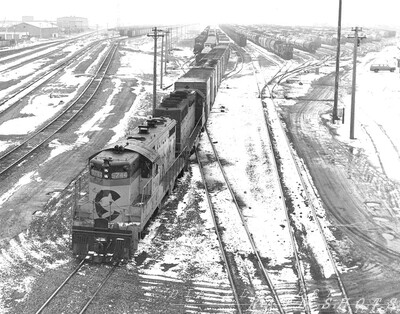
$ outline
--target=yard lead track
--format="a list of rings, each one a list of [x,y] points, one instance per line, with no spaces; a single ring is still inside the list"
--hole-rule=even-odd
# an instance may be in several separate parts
[[[274,127],[268,120],[267,113],[263,113],[269,134],[269,140],[274,153],[273,160],[275,170],[279,178],[279,186],[283,200],[287,197],[284,191],[289,188],[284,186],[285,179],[283,175],[279,170],[277,165],[281,166],[280,155],[285,154],[290,155],[290,159],[293,163],[303,190],[306,194],[306,200],[313,199],[308,187],[303,178],[298,164],[292,150],[281,121],[278,115],[275,111],[275,104],[271,109],[276,116],[271,119],[279,125]],[[309,205],[311,209],[313,219],[323,242],[327,254],[327,258],[330,262],[334,271],[337,281],[337,286],[332,293],[331,289],[328,296],[335,295],[336,297],[341,296],[341,300],[346,304],[347,313],[353,314],[349,301],[345,287],[342,281],[335,261],[332,255],[320,222],[313,204],[310,200]],[[289,214],[289,210],[286,206],[284,200],[283,205],[289,226],[290,233],[294,251],[294,255],[298,272],[300,284],[302,288],[304,299],[312,309],[313,306],[307,298],[309,286],[308,282],[305,278],[302,269],[300,255],[301,248],[298,249],[296,245],[297,242],[290,223],[292,220]],[[261,98],[270,98],[273,103],[272,91],[273,87],[269,89],[268,84],[271,84],[277,75],[267,81],[262,71],[255,66],[253,61],[252,63],[257,83],[260,92]],[[287,75],[291,75],[315,65],[320,66],[329,59],[326,59],[313,64],[306,63],[294,69],[283,74],[280,74],[281,68],[277,73],[282,77],[273,85],[276,86]],[[276,132],[279,132],[284,139],[288,153],[279,150],[276,143],[272,144]],[[327,279],[325,285],[330,288],[334,285]],[[264,92],[267,90],[269,91],[269,96]],[[263,77],[257,77],[257,73]]]
[[[212,148],[213,154],[215,157],[215,161],[218,165],[218,168],[222,175],[224,183],[229,191],[232,200],[235,205],[236,211],[240,218],[241,224],[244,229],[251,246],[252,254],[253,253],[258,264],[259,270],[269,289],[269,292],[272,297],[275,307],[272,306],[271,302],[262,303],[262,306],[267,306],[274,312],[278,312],[282,314],[286,313],[286,312],[281,302],[278,294],[272,282],[268,273],[263,264],[262,259],[256,245],[252,235],[247,225],[246,220],[238,203],[229,182],[207,129],[206,128],[207,138]],[[219,230],[231,228],[218,221],[220,219],[216,209],[211,200],[212,197],[206,182],[202,163],[196,150],[198,162],[203,180],[205,185],[205,189],[213,218],[215,228],[219,241],[220,246],[224,261],[228,271],[228,275],[236,300],[236,305],[239,312],[243,311],[242,307],[241,298],[237,299],[238,296],[237,287],[241,284],[239,279],[235,277],[232,268],[236,265],[231,266],[227,256],[226,246],[233,245],[223,241]],[[252,308],[245,310],[257,310],[251,306],[256,305],[257,297],[248,305]],[[304,312],[309,313],[308,309],[305,307]],[[259,294],[262,295],[266,291],[260,291]],[[256,291],[256,287],[251,287]]]
[[[312,214],[313,220],[321,236],[327,255],[328,259],[332,266],[337,280],[338,289],[332,294],[332,291],[329,291],[330,295],[334,294],[337,296],[341,295],[341,300],[345,302],[347,310],[347,313],[353,314],[353,313],[345,287],[343,283],[337,266],[330,249],[320,221],[316,213],[316,210],[311,200],[308,204]],[[305,199],[310,200],[314,199],[309,190],[309,186],[304,180],[299,166],[294,155],[290,144],[279,116],[274,112],[277,116],[272,118],[279,125],[274,127],[268,120],[268,118],[265,113],[264,116],[271,139],[275,136],[271,131],[272,127],[277,132],[281,133],[285,141],[287,149],[290,153],[291,160],[295,167],[297,175],[301,183],[303,192],[304,190],[306,194]],[[275,166],[276,165],[281,163],[277,156],[285,152],[278,151],[277,145],[273,145]],[[286,181],[276,166],[276,170],[280,178],[282,196],[285,197],[283,182]],[[271,98],[272,103],[273,102],[273,98],[267,83],[262,88],[261,94],[263,95],[267,89],[270,95],[265,97]],[[288,209],[285,210],[288,216],[288,221],[291,221],[288,213]],[[305,279],[303,279],[305,287],[307,289],[307,283]],[[293,234],[293,240],[296,241],[296,240]],[[271,110],[275,108],[275,104]],[[329,288],[333,288],[330,284]]]
[[[234,282],[234,278],[233,271],[228,261],[220,233],[218,231],[216,216],[213,210],[211,210],[211,213],[212,218],[219,244],[221,251],[222,258],[227,271],[227,275],[232,289],[235,301],[235,305],[238,313],[242,314],[243,312],[241,308],[240,301],[236,287]],[[197,148],[195,152],[201,175],[203,181],[205,185],[205,190],[208,202],[210,209],[214,206],[212,204],[210,195],[208,191],[207,185],[203,169],[199,158]]]
[[[0,101],[0,109],[8,102],[20,95],[27,92],[28,89],[31,88],[34,90],[38,88],[44,84],[48,81],[54,76],[63,70],[80,56],[82,55],[97,45],[102,42],[102,40],[98,40],[91,43],[86,47],[80,50],[56,65],[46,72],[38,77],[34,79],[24,86],[21,89],[10,94],[7,98]],[[11,104],[8,108],[2,109],[1,113],[3,114],[12,108]],[[32,91],[28,91],[29,94]],[[17,100],[14,102],[18,102],[18,98]]]
[[[47,306],[57,295],[61,289],[65,286],[74,275],[81,269],[85,262],[85,260],[82,260],[80,263],[71,273],[61,284],[45,302],[35,313],[36,314],[40,314]]]
[[[118,48],[119,42],[118,40],[109,50],[107,55],[102,62],[96,73],[92,78],[90,83],[86,87],[77,99],[70,104],[70,105],[43,127],[37,131],[27,139],[17,146],[0,157],[0,175],[3,175],[28,157],[50,140],[55,134],[59,132],[81,112],[89,103],[99,88],[112,61],[116,50]]]
[[[282,205],[285,210],[286,219],[288,226],[288,230],[290,237],[291,245],[293,252],[293,257],[295,261],[295,265],[294,265],[296,269],[300,287],[299,294],[301,294],[306,313],[311,313],[310,302],[308,298],[308,291],[306,281],[304,276],[304,272],[298,248],[296,244],[296,240],[292,229],[290,225],[290,219],[287,208],[285,202],[285,196],[283,191],[283,187],[279,184],[280,193],[282,196]],[[256,78],[259,91],[261,97],[263,94],[263,88],[260,89],[260,84],[265,86],[279,76],[283,76],[288,74],[290,70],[283,71],[284,66],[280,67],[273,77],[267,82],[263,76],[263,82],[258,82],[256,72],[262,73],[262,71],[257,71],[253,61],[252,64],[254,70],[254,74]],[[279,173],[277,165],[275,158],[276,158],[275,153],[271,161],[273,162],[272,166],[279,177]],[[271,135],[270,133],[267,139],[273,152],[273,147],[271,139]],[[299,70],[297,68],[291,71]],[[257,49],[259,52],[260,50],[258,47]],[[268,126],[266,130],[269,130]]]
[[[66,288],[71,279],[75,276],[85,263],[86,259],[83,259],[77,267],[70,274],[58,287],[53,293],[45,302],[34,314],[41,314],[49,305],[59,295],[63,288]],[[119,265],[118,263],[114,264],[101,281],[96,290],[92,293],[90,297],[80,309],[79,314],[84,314],[98,294],[108,281],[111,276]],[[76,303],[73,299],[69,304]],[[68,299],[63,298],[63,302],[68,301]],[[86,278],[83,278],[83,281],[86,281]],[[81,297],[84,298],[85,296]],[[74,287],[76,286],[71,286]]]
[[[83,314],[87,309],[93,301],[97,295],[101,290],[107,282],[108,280],[114,272],[115,270],[119,265],[117,264],[115,264],[111,269],[103,280],[100,284],[96,290],[90,298],[82,308],[79,313],[79,314]]]

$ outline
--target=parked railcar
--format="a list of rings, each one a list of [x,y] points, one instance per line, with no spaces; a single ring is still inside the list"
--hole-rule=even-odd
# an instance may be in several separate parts
[[[293,58],[293,46],[291,45],[271,37],[257,35],[253,37],[255,41],[254,42],[262,47],[266,48],[269,51],[273,53],[286,60],[289,60]]]
[[[206,41],[205,40],[204,47],[214,48],[218,43],[218,39],[216,35],[214,34],[210,34],[209,32],[209,34]]]
[[[196,54],[201,53],[201,52],[204,48],[204,44],[207,39],[210,28],[210,26],[208,26],[195,38],[194,43],[194,51],[193,49],[194,54]]]
[[[234,41],[237,45],[241,47],[245,47],[247,43],[247,38],[245,34],[240,33],[233,28],[233,26],[227,25],[220,25],[219,27]]]
[[[292,44],[294,48],[308,52],[313,53],[315,53],[317,49],[316,45],[314,42],[306,40],[299,38],[290,38],[288,42],[288,43]]]
[[[321,43],[326,45],[335,46],[337,45],[337,37],[336,37],[332,35],[322,35],[321,37],[320,35],[321,41]]]
[[[88,161],[89,173],[89,184],[87,198],[81,201],[74,207],[72,233],[72,250],[76,256],[98,262],[119,262],[128,260],[136,249],[143,230],[151,217],[160,206],[167,193],[171,191],[179,174],[183,171],[188,161],[188,157],[208,117],[216,96],[222,75],[226,68],[229,56],[229,45],[222,45],[215,48],[203,57],[202,64],[191,69],[175,83],[175,90],[163,100],[154,113],[154,118],[148,119],[146,123],[137,127],[127,138],[110,145],[91,156]]]
[[[119,30],[119,34],[122,36],[134,37],[146,35],[152,32],[152,28],[146,27],[131,27],[127,28],[120,28]]]

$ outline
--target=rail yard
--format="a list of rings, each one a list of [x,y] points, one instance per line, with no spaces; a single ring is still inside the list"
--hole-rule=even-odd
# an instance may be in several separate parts
[[[353,47],[342,38],[341,65],[340,120],[333,123],[331,117],[337,39],[332,29],[222,24],[218,25],[176,25],[171,27],[162,85],[153,99],[153,59],[154,39],[148,36],[155,28],[140,27],[96,32],[13,51],[0,52],[0,177],[0,237],[0,313],[375,313],[397,313],[400,309],[397,297],[399,242],[398,238],[400,142],[395,122],[385,122],[384,117],[368,100],[386,100],[380,106],[393,117],[400,117],[400,110],[394,105],[398,99],[399,68],[394,65],[400,57],[398,36],[392,31],[371,28],[369,39],[360,46],[360,100],[357,141],[347,140]],[[371,64],[386,63],[394,67],[396,71],[370,71]],[[370,90],[377,88],[377,99]]]

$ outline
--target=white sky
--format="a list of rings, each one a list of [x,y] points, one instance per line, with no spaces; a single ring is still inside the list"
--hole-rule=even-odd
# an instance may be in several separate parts
[[[336,26],[338,13],[339,0],[248,0],[240,3],[230,0],[204,0],[200,1],[166,0],[141,1],[135,0],[116,0],[112,1],[96,0],[71,0],[65,1],[43,0],[23,0],[19,1],[7,1],[2,7],[0,18],[0,26],[3,20],[20,20],[22,15],[34,16],[36,20],[54,20],[58,17],[67,16],[77,16],[89,18],[89,25],[114,26],[118,24],[122,26],[144,24],[216,23],[255,23],[289,25],[303,25],[324,24]],[[400,27],[400,0],[382,0],[378,1],[364,0],[343,0],[342,26],[366,26],[385,25],[395,27]]]

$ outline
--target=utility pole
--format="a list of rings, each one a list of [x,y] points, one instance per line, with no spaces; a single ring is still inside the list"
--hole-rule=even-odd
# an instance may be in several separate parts
[[[153,110],[152,115],[154,116],[155,111],[156,107],[156,94],[157,74],[157,38],[162,36],[164,35],[159,34],[160,30],[158,30],[156,26],[152,29],[153,33],[151,34],[147,34],[148,37],[153,37],[154,39],[154,55],[153,74]]]
[[[161,60],[160,77],[160,89],[162,89],[163,83],[163,57],[164,41],[164,34],[159,36],[163,37],[162,38],[161,50],[161,54],[160,56]]]
[[[339,0],[339,9],[338,18],[337,39],[337,43],[336,64],[335,80],[334,95],[334,100],[332,116],[332,123],[334,124],[337,119],[338,121],[338,98],[339,78],[339,66],[340,58],[341,30],[341,20],[342,4],[342,0]]]
[[[168,53],[169,55],[169,47],[169,43],[168,39],[170,31],[169,28],[164,32],[166,36],[165,47],[165,58],[164,73],[167,74],[167,63],[169,62],[168,57],[169,59]]]
[[[173,35],[173,28],[171,28],[170,31],[170,41],[169,45],[170,43],[169,50],[170,51],[172,51],[172,47]]]
[[[348,36],[348,38],[354,38],[354,43],[353,62],[353,69],[352,86],[351,107],[350,129],[350,139],[355,139],[354,134],[355,112],[355,102],[356,80],[356,72],[357,52],[357,48],[360,44],[362,38],[363,39],[367,37],[365,36],[359,36],[357,32],[362,31],[362,27],[355,27],[351,30],[355,32],[355,33],[354,37],[352,36]]]

